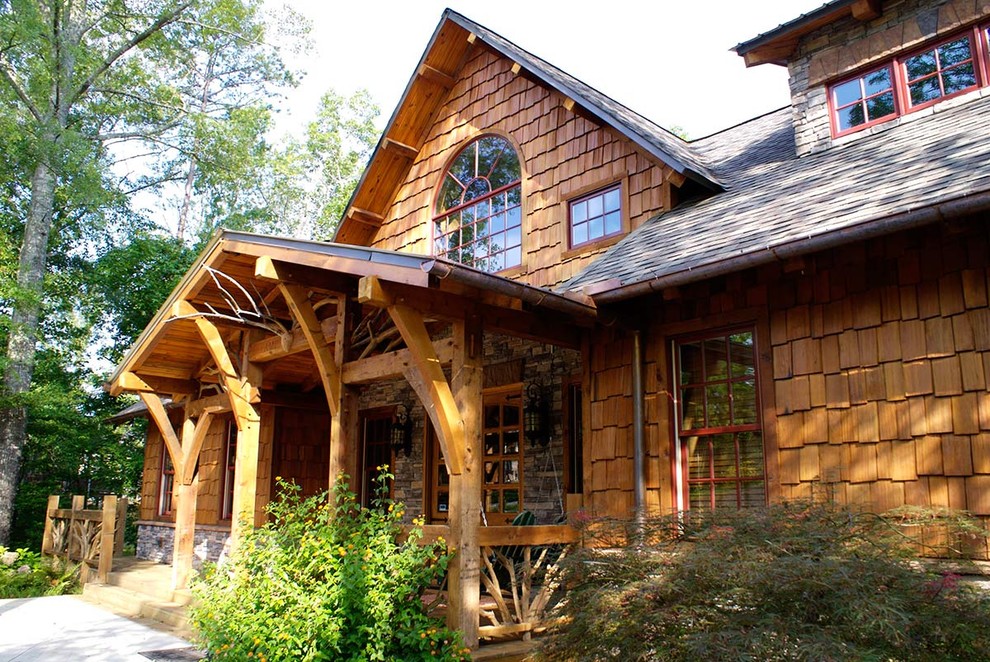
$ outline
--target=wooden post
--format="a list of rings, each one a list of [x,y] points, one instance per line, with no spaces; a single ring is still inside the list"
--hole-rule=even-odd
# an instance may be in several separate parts
[[[77,513],[81,513],[84,509],[85,503],[85,499],[83,495],[73,495],[71,505],[71,510],[67,538],[66,554],[68,559],[77,558],[81,558],[80,573],[80,583],[85,585],[89,580],[89,569],[88,565],[83,557],[81,540],[76,531]],[[73,552],[74,545],[79,551]]]
[[[114,554],[118,555],[123,553],[128,504],[128,498],[122,497],[117,500],[114,546]]]
[[[50,495],[48,499],[44,529],[42,547],[42,555],[50,555],[54,553],[53,529],[55,513],[58,510],[60,498],[58,495]]]
[[[238,428],[233,498],[233,511],[231,524],[230,547],[232,553],[240,541],[244,527],[253,528],[256,520],[257,481],[260,438],[260,418],[255,407],[249,405],[251,389],[256,387],[260,393],[262,378],[262,371],[260,366],[247,360],[249,345],[244,350],[241,368],[242,379],[240,396],[245,406],[234,408],[235,419]]]
[[[198,483],[195,478],[190,483],[185,480],[188,462],[195,463],[196,459],[186,456],[193,444],[197,425],[188,415],[188,410],[183,422],[181,437],[182,459],[181,466],[176,466],[175,477],[179,479],[174,482],[176,503],[172,563],[172,590],[183,589],[187,587],[192,568]]]
[[[483,452],[482,397],[483,376],[482,349],[483,331],[478,318],[453,324],[454,352],[451,384],[455,402],[463,422],[464,440],[462,473],[450,475],[450,506],[449,520],[451,537],[457,552],[449,567],[449,606],[447,618],[448,626],[460,630],[467,646],[473,649],[477,648],[479,641],[480,561],[479,528],[482,503],[482,456]]]
[[[336,383],[339,400],[335,403],[330,402],[331,393],[327,394],[331,415],[329,474],[329,489],[333,489],[338,477],[342,472],[350,477],[350,489],[356,493],[359,486],[358,469],[358,413],[359,405],[357,391],[352,387],[343,385],[340,378],[347,355],[350,337],[350,327],[349,323],[353,305],[349,303],[346,297],[342,296],[338,299],[337,310],[337,333],[334,345],[334,362],[335,370],[332,376]]]
[[[99,560],[98,564],[97,581],[104,584],[108,582],[109,574],[111,572],[114,552],[115,531],[117,514],[117,496],[105,496],[103,501]]]

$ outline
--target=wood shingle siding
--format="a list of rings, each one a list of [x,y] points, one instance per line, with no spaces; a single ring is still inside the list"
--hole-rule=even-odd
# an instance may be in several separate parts
[[[523,266],[509,271],[513,278],[535,285],[553,287],[574,275],[599,255],[610,242],[569,251],[567,200],[597,187],[623,181],[632,229],[662,210],[664,180],[672,170],[643,155],[629,140],[615,132],[565,108],[565,98],[522,75],[512,73],[512,62],[489,50],[479,47],[465,64],[429,132],[423,146],[399,190],[373,243],[373,247],[431,255],[432,225],[435,192],[447,165],[465,144],[480,135],[491,132],[508,137],[519,150],[523,171]]]

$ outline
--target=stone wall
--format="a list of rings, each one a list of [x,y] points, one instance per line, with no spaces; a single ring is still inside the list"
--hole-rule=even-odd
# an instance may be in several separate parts
[[[172,560],[174,544],[174,525],[165,523],[141,522],[138,525],[138,536],[136,554],[137,558],[170,564]],[[198,526],[195,531],[193,565],[197,569],[201,567],[205,561],[215,562],[225,555],[230,535],[229,528],[206,526]]]
[[[863,22],[850,16],[819,29],[804,37],[789,63],[790,84],[797,153],[802,155],[826,149],[836,143],[854,139],[936,111],[932,107],[832,141],[826,84],[875,62],[879,62],[934,38],[948,34],[978,20],[990,11],[990,5],[984,0],[896,0],[882,3],[883,13],[876,19]]]

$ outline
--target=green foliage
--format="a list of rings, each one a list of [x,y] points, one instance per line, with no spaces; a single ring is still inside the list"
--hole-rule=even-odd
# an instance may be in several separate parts
[[[38,553],[25,548],[13,550],[0,546],[0,599],[51,596],[78,592],[79,586],[75,567],[61,562],[44,558]]]
[[[468,660],[459,635],[425,614],[420,596],[425,588],[442,577],[450,557],[442,542],[420,546],[422,531],[418,526],[400,543],[402,506],[387,499],[389,475],[384,467],[377,480],[377,495],[373,508],[362,509],[343,478],[336,483],[330,502],[326,493],[302,500],[298,487],[280,481],[280,497],[268,507],[273,522],[246,535],[234,556],[224,565],[210,570],[193,588],[196,597],[190,619],[215,660],[307,661],[312,660]]]
[[[960,582],[958,575],[927,572],[910,562],[917,545],[900,531],[901,516],[894,520],[825,505],[801,504],[648,521],[641,539],[651,542],[616,550],[584,549],[569,559],[564,583],[568,590],[558,612],[568,623],[555,631],[544,646],[545,659],[574,661],[621,660],[961,660],[990,659],[990,597]]]

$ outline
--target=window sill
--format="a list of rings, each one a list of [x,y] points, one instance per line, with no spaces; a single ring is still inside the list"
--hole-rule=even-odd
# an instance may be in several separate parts
[[[568,259],[589,253],[599,251],[612,246],[628,235],[627,231],[622,233],[594,241],[579,245],[578,247],[568,249],[562,252],[561,259]]]

